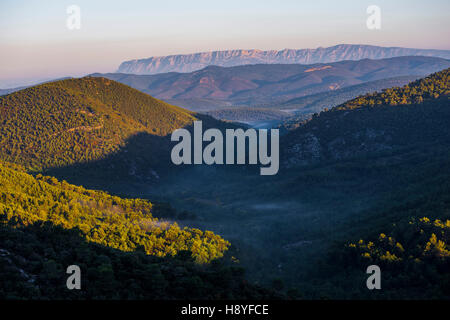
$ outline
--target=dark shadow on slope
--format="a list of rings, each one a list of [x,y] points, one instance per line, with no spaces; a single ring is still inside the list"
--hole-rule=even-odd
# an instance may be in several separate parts
[[[124,146],[116,152],[109,155],[102,159],[85,163],[79,163],[61,167],[50,168],[45,170],[45,174],[56,177],[77,185],[82,185],[89,188],[100,189],[116,193],[124,187],[128,188],[128,194],[132,194],[133,185],[139,185],[141,188],[144,183],[150,188],[169,175],[182,177],[183,171],[190,170],[193,166],[177,166],[172,163],[171,158],[171,151],[173,146],[179,142],[171,142],[171,135],[163,136],[152,135],[146,132],[140,132],[127,139]],[[209,116],[197,114],[197,119],[202,121],[203,131],[209,128],[217,128],[223,132],[227,129],[235,129],[239,127],[237,124],[219,121]],[[193,141],[193,124],[185,127],[191,134]]]
[[[0,224],[0,299],[27,299],[40,300],[44,299],[73,300],[98,299],[132,299],[161,300],[184,299],[273,299],[281,296],[273,291],[264,289],[247,283],[243,279],[244,271],[239,268],[233,268],[222,259],[207,266],[200,266],[194,263],[188,254],[181,253],[174,257],[159,258],[145,254],[143,249],[132,252],[125,252],[86,241],[77,229],[64,229],[47,222],[19,228],[14,228]],[[81,270],[81,290],[68,290],[66,284],[69,275],[66,271],[69,265],[78,265]]]

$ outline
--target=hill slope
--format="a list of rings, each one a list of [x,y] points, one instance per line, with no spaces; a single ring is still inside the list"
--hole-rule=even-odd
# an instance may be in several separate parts
[[[321,298],[325,297],[365,299],[382,298],[416,298],[449,297],[443,294],[449,278],[448,258],[438,256],[449,250],[449,240],[438,234],[443,228],[430,226],[417,238],[420,227],[409,225],[411,217],[448,220],[449,187],[450,111],[447,91],[450,87],[448,80],[448,69],[406,86],[355,99],[364,99],[368,102],[348,108],[341,106],[317,116],[280,140],[280,159],[283,164],[277,176],[261,177],[255,172],[222,172],[204,169],[188,173],[162,187],[161,194],[178,208],[193,210],[202,218],[202,226],[220,232],[240,248],[242,255],[238,257],[253,278],[263,283],[279,276],[288,285],[297,287],[307,297]],[[382,265],[383,289],[377,293],[367,290],[365,269],[373,263]],[[349,243],[359,243],[360,238],[366,246],[370,240],[376,245],[371,261],[360,255],[368,252],[346,248]],[[377,243],[381,232],[396,239],[394,245]],[[331,249],[336,249],[329,259],[321,264],[316,261],[325,258]],[[405,251],[401,257],[395,249],[398,241]],[[388,261],[392,254],[402,258],[404,262]],[[369,101],[380,99],[389,101],[371,106]],[[391,233],[393,223],[400,228]],[[438,240],[445,241],[445,247],[439,246]],[[429,241],[430,250],[424,252]],[[401,104],[404,96],[407,104]],[[422,260],[416,265],[415,258]],[[332,248],[336,242],[339,248]],[[314,277],[308,272],[315,271]]]
[[[408,146],[419,145],[441,144],[448,145],[450,137],[448,127],[450,120],[450,110],[449,105],[450,83],[449,78],[450,68],[419,80],[402,87],[396,87],[356,98],[336,107],[329,111],[323,112],[293,131],[285,137],[285,162],[286,166],[292,166],[326,160],[341,160],[346,158],[367,155],[372,153],[387,152]]]
[[[100,159],[119,150],[129,138],[139,133],[145,133],[154,137],[164,137],[176,129],[191,124],[195,117],[189,111],[170,105],[122,84],[103,78],[86,77],[81,79],[71,79],[43,84],[0,97],[0,158],[9,161],[25,165],[37,169],[61,166]],[[155,156],[159,153],[155,149]]]
[[[124,83],[165,101],[175,101],[182,106],[192,106],[195,100],[204,105],[205,101],[217,101],[209,103],[216,108],[220,102],[223,106],[238,105],[249,105],[276,104],[292,99],[322,92],[330,92],[338,89],[371,81],[402,76],[423,76],[450,67],[450,61],[441,58],[425,57],[398,57],[388,59],[376,60],[344,61],[334,63],[309,65],[290,64],[273,64],[226,67],[211,66],[201,70],[190,73],[169,73],[154,75],[94,74],[94,76],[101,76]]]
[[[358,189],[369,188],[372,198],[381,194],[381,201],[360,212],[335,231],[335,236],[340,234],[341,238],[320,261],[308,279],[318,285],[313,289],[320,292],[334,286],[338,291],[328,293],[334,297],[350,296],[355,298],[404,299],[449,299],[450,269],[450,217],[448,209],[450,201],[450,131],[450,68],[400,87],[396,87],[358,97],[320,114],[286,136],[286,143],[291,143],[285,159],[287,168],[314,163],[320,167],[329,165],[330,170],[313,175],[308,187],[319,181],[325,181],[327,185],[332,185],[334,177],[350,174],[349,181],[356,182],[358,188],[349,197],[353,202]],[[368,265],[379,265],[383,275],[383,291],[369,292],[364,285],[367,276],[364,272]],[[297,178],[296,183],[291,185],[296,190],[301,189],[301,180]],[[333,273],[337,264],[340,271]]]
[[[378,59],[388,58],[400,56],[412,56],[416,55],[440,57],[450,59],[450,51],[446,50],[432,50],[416,49],[393,47],[381,47],[365,45],[354,45],[342,44],[336,46],[325,48],[295,50],[291,49],[265,51],[257,50],[235,50],[207,52],[183,55],[176,55],[126,61],[121,64],[116,72],[121,73],[144,74],[153,74],[169,72],[190,72],[201,69],[210,65],[225,66],[225,67],[252,64],[302,64],[325,63],[335,62],[345,60]]]
[[[65,182],[59,182],[56,178],[38,175],[34,177],[14,166],[0,162],[0,220],[16,226],[28,226],[37,222],[50,222],[65,229],[78,228],[87,240],[124,251],[134,251],[141,245],[147,254],[158,256],[175,255],[180,251],[190,251],[193,257],[201,264],[222,256],[227,249],[229,243],[211,232],[204,233],[197,229],[179,228],[176,223],[160,221],[152,216],[152,204],[146,200],[136,199],[124,199],[99,191],[88,190]]]

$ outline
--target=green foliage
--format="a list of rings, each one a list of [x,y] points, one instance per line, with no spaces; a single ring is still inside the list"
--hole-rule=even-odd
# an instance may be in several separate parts
[[[217,119],[232,121],[260,121],[281,120],[288,117],[289,115],[288,113],[278,110],[271,109],[267,108],[261,108],[239,107],[232,108],[220,109],[218,110],[208,111],[205,113]]]
[[[449,248],[448,229],[441,228],[450,217],[448,209],[450,205],[450,133],[448,129],[450,121],[448,69],[400,88],[395,88],[357,98],[330,111],[322,112],[286,135],[283,142],[291,146],[292,154],[286,155],[295,160],[304,160],[291,169],[292,176],[283,189],[302,199],[314,200],[317,205],[326,201],[331,202],[332,209],[327,217],[313,216],[319,221],[312,227],[302,233],[302,239],[316,239],[316,260],[299,285],[304,295],[318,298],[323,296],[340,299],[450,299],[450,268],[448,254]],[[382,272],[382,290],[367,290],[366,281],[368,276],[365,272],[370,264],[380,265]],[[417,219],[417,217],[429,217],[429,224]],[[396,97],[406,97],[404,105]],[[310,150],[315,151],[311,157],[306,153]],[[391,104],[391,98],[397,102]]]
[[[368,93],[380,91],[386,88],[402,86],[418,78],[414,76],[405,76],[401,77],[398,77],[372,81],[365,83],[342,88],[337,90],[329,91],[290,100],[282,104],[280,108],[289,109],[298,109],[295,113],[295,115],[284,121],[279,126],[280,130],[285,131],[294,130],[306,122],[315,113],[323,111],[325,112],[350,100]]]
[[[448,255],[450,240],[450,214],[448,210],[450,203],[450,155],[448,147],[441,151],[434,145],[424,150],[417,148],[398,162],[363,161],[363,159],[356,159],[345,167],[341,165],[340,170],[353,175],[353,180],[359,189],[366,188],[370,191],[370,206],[364,210],[360,210],[332,233],[333,243],[328,249],[327,253],[319,258],[308,278],[316,286],[310,291],[321,292],[330,298],[376,299],[450,299],[450,259]],[[370,291],[366,287],[366,268],[371,264],[379,265],[382,273],[382,289]],[[351,198],[356,205],[359,198],[354,191]]]
[[[361,156],[372,156],[377,157],[381,155],[403,153],[406,148],[417,150],[427,145],[448,145],[450,138],[450,132],[447,127],[450,120],[449,96],[450,84],[448,77],[450,68],[401,88],[390,89],[381,93],[375,93],[368,96],[363,96],[338,107],[313,115],[312,119],[305,121],[282,138],[282,145],[281,152],[286,153],[281,157],[291,165],[317,163],[321,160],[334,160],[340,161]],[[407,104],[394,106],[384,101],[388,92],[398,92],[394,95],[403,96],[407,93],[416,92],[405,100]]]
[[[433,298],[446,299],[450,298],[450,220],[442,221],[438,219],[432,220],[426,217],[418,219],[414,218],[407,222],[396,223],[389,234],[380,233],[377,237],[373,237],[368,240],[361,239],[354,243],[349,243],[344,249],[339,252],[339,260],[346,270],[363,270],[369,265],[375,264],[381,267],[383,286],[379,297],[406,298],[412,299],[423,298]]]
[[[21,228],[16,228],[0,225],[0,299],[68,299],[72,300],[83,299],[155,299],[159,300],[170,299],[267,299],[282,298],[281,294],[246,283],[242,269],[232,265],[226,265],[225,259],[217,260],[208,265],[198,265],[184,252],[177,256],[160,258],[148,255],[141,251],[125,252],[85,241],[83,233],[75,229],[67,230],[47,222],[40,222]],[[66,286],[67,277],[66,270],[69,265],[78,265],[81,270],[81,290],[68,290]]]
[[[358,97],[334,108],[336,110],[351,110],[357,108],[368,106],[390,105],[391,106],[413,104],[418,104],[431,99],[436,99],[443,95],[448,96],[450,93],[450,80],[449,78],[450,68],[445,70],[435,73],[423,79],[420,79],[402,87],[395,87],[383,90],[380,94],[377,92]]]
[[[419,263],[426,259],[430,263],[434,263],[443,262],[450,259],[450,220],[442,221],[438,219],[433,221],[426,217],[418,219],[412,219],[407,225],[395,226],[393,233],[402,238],[402,243],[396,240],[396,236],[382,233],[375,239],[368,242],[361,239],[356,243],[352,243],[348,244],[349,254],[355,253],[360,256],[365,260],[377,264],[388,265],[395,262],[408,263],[412,262]]]
[[[181,251],[189,251],[197,263],[206,263],[223,256],[229,245],[227,241],[209,231],[203,232],[197,229],[181,228],[175,223],[157,220],[151,215],[152,204],[146,200],[138,199],[124,199],[109,195],[105,192],[89,190],[60,181],[53,177],[38,175],[34,177],[13,166],[0,163],[0,216],[3,221],[18,227],[27,226],[37,222],[48,222],[66,229],[79,228],[87,240],[124,251],[133,251],[142,246],[147,254],[162,257],[175,255]]]
[[[87,77],[80,79],[70,79],[43,84],[0,97],[0,158],[7,161],[18,163],[37,170],[44,168],[57,167],[100,159],[117,151],[131,137],[139,133],[146,133],[157,136],[164,136],[176,129],[190,124],[195,118],[189,111],[164,103],[130,87],[104,78]]]

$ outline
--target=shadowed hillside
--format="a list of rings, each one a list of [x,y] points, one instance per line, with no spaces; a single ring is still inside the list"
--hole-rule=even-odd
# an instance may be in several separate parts
[[[343,61],[326,64],[303,65],[297,64],[259,64],[231,67],[209,66],[201,70],[189,73],[168,73],[153,75],[111,74],[93,74],[97,76],[101,76],[124,83],[164,101],[176,101],[179,106],[196,106],[193,102],[197,100],[202,105],[210,101],[212,109],[217,108],[220,102],[224,106],[275,104],[280,103],[296,98],[324,92],[330,92],[350,86],[377,80],[403,76],[425,76],[429,74],[450,67],[450,61],[441,58],[414,56],[375,60]]]
[[[225,264],[223,258],[207,266],[196,264],[185,252],[178,256],[162,258],[148,255],[139,250],[135,252],[125,252],[85,241],[79,230],[75,229],[68,230],[48,223],[36,223],[26,227],[16,228],[0,225],[0,299],[67,300],[117,299],[132,300],[144,299],[149,300],[198,299],[208,300],[221,299],[281,299],[284,295],[248,283],[245,279],[243,268]],[[65,270],[72,264],[78,265],[82,271],[81,290],[68,290],[66,286],[67,275]]]
[[[168,135],[177,128],[183,127],[195,120],[194,115],[188,111],[160,101],[127,86],[104,78],[87,77],[80,79],[72,79],[43,84],[0,97],[0,117],[2,124],[0,128],[0,157],[5,160],[21,164],[38,169],[91,161],[100,159],[116,151],[124,144],[125,140],[141,132],[160,137]],[[155,154],[159,153],[155,148]]]
[[[143,193],[169,201],[175,208],[196,213],[199,218],[192,223],[202,228],[209,228],[223,235],[240,249],[239,259],[249,272],[250,279],[266,284],[281,278],[286,287],[295,286],[305,297],[322,298],[391,298],[400,299],[448,297],[444,284],[448,282],[448,258],[449,244],[447,228],[448,213],[450,121],[448,69],[407,85],[358,98],[348,103],[353,107],[347,108],[343,105],[319,114],[280,139],[280,159],[283,165],[276,176],[262,177],[252,170],[226,171],[219,168],[199,168],[183,174],[183,179],[175,177],[152,190],[143,189]],[[386,291],[368,292],[365,282],[367,265],[382,264]],[[353,106],[355,100],[382,101],[382,103]],[[432,223],[415,223],[426,216]],[[382,232],[386,236],[387,242],[377,240]],[[400,253],[397,241],[405,251]],[[399,104],[404,99],[409,103]]]
[[[79,228],[86,240],[125,251],[133,251],[142,246],[147,254],[158,256],[175,255],[180,251],[190,251],[194,259],[200,263],[205,263],[222,256],[229,246],[228,242],[208,231],[204,233],[197,229],[180,228],[177,224],[169,221],[160,221],[152,216],[152,205],[149,201],[138,199],[124,199],[109,195],[105,192],[89,190],[69,184],[65,181],[60,182],[53,177],[47,177],[40,175],[34,177],[14,166],[6,163],[0,163],[0,219],[16,226],[27,226],[37,222],[50,222],[66,229]]]

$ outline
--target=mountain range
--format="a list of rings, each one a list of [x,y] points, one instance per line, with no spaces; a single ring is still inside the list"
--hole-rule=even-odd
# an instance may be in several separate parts
[[[135,75],[118,73],[106,74],[94,74],[91,76],[100,76],[123,83],[163,100],[184,107],[195,106],[196,102],[202,105],[209,104],[215,106],[277,104],[296,98],[324,92],[334,91],[346,87],[382,79],[404,76],[423,76],[450,67],[450,61],[442,58],[415,56],[399,57],[375,60],[367,59],[356,61],[343,61],[331,63],[307,65],[297,64],[260,64],[230,67],[209,66],[201,70],[188,73],[177,73],[173,72],[154,75]],[[362,91],[357,94],[366,93]]]
[[[402,56],[428,56],[450,59],[450,50],[444,50],[417,49],[396,47],[384,47],[365,45],[342,44],[334,46],[325,48],[321,47],[314,49],[290,49],[265,51],[259,50],[234,50],[207,52],[188,54],[153,57],[142,59],[137,59],[123,62],[116,71],[120,73],[143,74],[152,74],[172,72],[192,72],[213,65],[226,67],[253,64],[303,64],[328,63],[346,60],[381,59]]]

